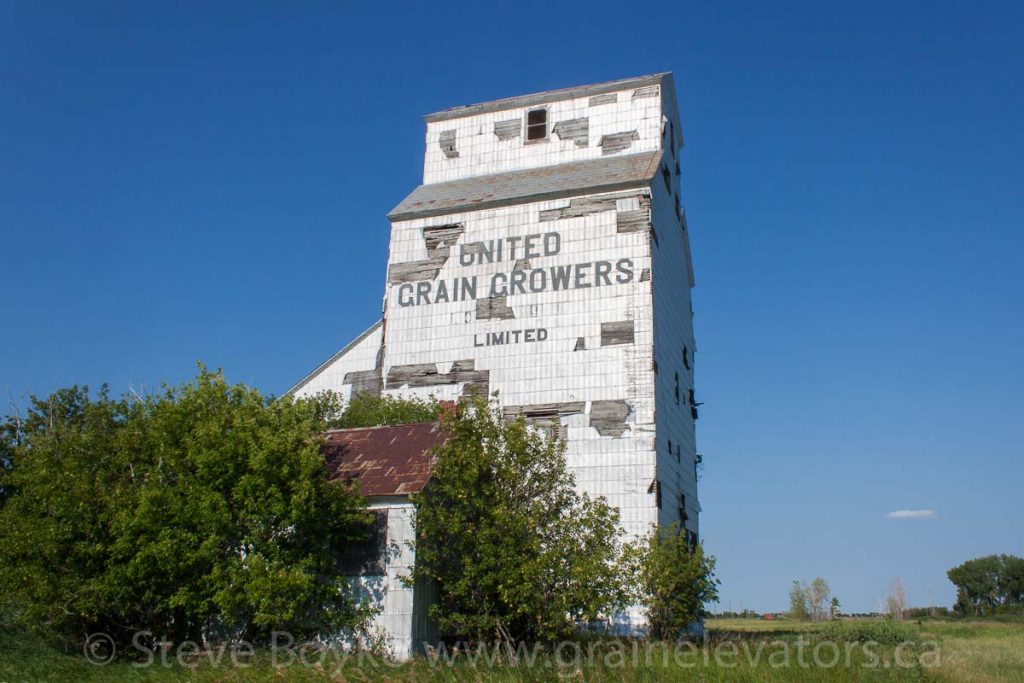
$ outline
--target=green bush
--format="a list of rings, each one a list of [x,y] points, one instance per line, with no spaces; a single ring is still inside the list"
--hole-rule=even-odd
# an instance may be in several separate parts
[[[951,611],[948,607],[942,606],[931,606],[929,607],[923,607],[909,608],[905,610],[905,619],[920,619],[936,617],[950,617]]]
[[[362,392],[354,395],[345,406],[344,412],[329,425],[334,428],[343,429],[405,424],[435,421],[440,417],[441,406],[435,399],[407,398],[399,398],[388,396],[379,396]]]
[[[105,388],[95,396],[82,386],[62,389],[45,398],[35,398],[18,421],[18,439],[6,441],[10,464],[0,476],[0,484],[9,496],[0,510],[0,593],[18,598],[17,610],[5,606],[6,616],[79,641],[85,633],[101,631],[125,642],[138,630],[171,640],[239,637],[258,640],[277,627],[301,635],[354,628],[367,616],[333,566],[338,552],[365,533],[367,516],[360,498],[329,482],[320,449],[323,432],[339,406],[329,400],[273,400],[246,386],[229,386],[220,374],[203,370],[193,382],[152,395],[112,398]]]
[[[915,628],[908,624],[896,621],[879,619],[870,621],[864,620],[847,621],[843,620],[830,621],[824,625],[820,632],[824,639],[835,641],[862,642],[875,642],[885,645],[896,645],[903,642],[915,640],[918,632]]]
[[[691,544],[684,527],[678,521],[655,530],[639,544],[639,560],[640,598],[645,607],[650,635],[657,640],[677,639],[689,626],[707,615],[706,604],[717,601],[719,581],[714,577],[715,557],[705,554],[702,544]]]
[[[605,500],[579,493],[564,458],[565,442],[529,428],[522,418],[506,421],[496,403],[477,397],[443,417],[450,439],[438,449],[432,484],[414,497],[418,506],[415,578],[437,584],[440,600],[430,609],[445,634],[477,641],[558,641],[572,636],[578,622],[590,622],[624,604],[626,592],[619,565],[623,549],[618,514]]]

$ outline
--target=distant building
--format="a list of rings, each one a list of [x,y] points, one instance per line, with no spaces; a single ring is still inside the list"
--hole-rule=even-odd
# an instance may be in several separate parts
[[[567,460],[580,488],[617,506],[626,530],[639,535],[654,525],[681,520],[694,543],[698,534],[695,357],[690,291],[694,283],[686,218],[680,200],[680,153],[683,143],[671,74],[666,73],[452,108],[427,116],[423,183],[388,214],[392,230],[382,318],[291,389],[298,396],[331,389],[347,397],[357,392],[457,400],[473,392],[494,393],[508,416],[518,415],[567,439]]]

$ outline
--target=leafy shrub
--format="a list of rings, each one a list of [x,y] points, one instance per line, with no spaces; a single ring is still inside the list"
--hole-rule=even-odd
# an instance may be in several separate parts
[[[820,632],[824,639],[835,641],[862,642],[875,642],[885,645],[896,645],[903,642],[915,640],[918,632],[911,625],[893,620],[837,620],[826,623]]]
[[[639,547],[640,598],[646,609],[650,634],[658,640],[676,639],[690,625],[708,615],[704,605],[718,600],[717,588],[720,582],[714,576],[715,558],[704,553],[702,544],[692,544],[687,536],[685,528],[676,522],[652,531]]]
[[[572,473],[566,467],[564,442],[529,428],[521,417],[507,422],[496,404],[479,397],[442,417],[450,439],[438,449],[432,484],[414,497],[419,510],[415,524],[417,539],[414,579],[435,583],[439,588],[439,602],[430,608],[444,633],[476,641],[551,642],[571,637],[578,622],[590,622],[623,603],[626,593],[618,563],[623,555],[618,513],[601,498],[593,499],[577,491]]]
[[[905,617],[908,619],[919,619],[935,617],[950,617],[951,611],[948,607],[942,606],[932,606],[930,607],[922,607],[910,608],[905,611]]]
[[[435,399],[407,398],[398,398],[390,396],[378,396],[367,393],[356,393],[347,403],[342,414],[330,426],[340,429],[406,424],[435,421],[440,417],[441,405]]]
[[[333,566],[335,556],[347,543],[365,534],[366,517],[361,499],[328,480],[319,445],[328,419],[338,408],[324,400],[273,400],[244,385],[228,385],[220,374],[203,370],[193,382],[152,395],[112,398],[105,388],[95,396],[82,386],[59,390],[46,398],[34,398],[19,425],[18,441],[8,441],[9,463],[0,482],[10,494],[0,512],[0,593],[19,596],[18,619],[78,639],[87,632],[101,631],[127,642],[136,630],[173,640],[227,637],[258,639],[276,627],[300,635],[354,628],[367,616]]]

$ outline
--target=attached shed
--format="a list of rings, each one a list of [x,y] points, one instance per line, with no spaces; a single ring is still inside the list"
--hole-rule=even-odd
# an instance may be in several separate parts
[[[375,528],[367,542],[350,550],[343,559],[342,568],[359,595],[370,599],[378,609],[372,626],[387,636],[394,656],[399,659],[406,659],[423,650],[425,644],[434,644],[438,637],[436,625],[428,618],[427,609],[435,597],[432,587],[418,584],[410,588],[402,580],[410,574],[416,557],[413,545],[415,510],[409,496],[422,490],[430,479],[433,463],[432,449],[444,443],[445,439],[439,422],[329,431],[323,449],[332,482],[356,483],[376,518]]]

